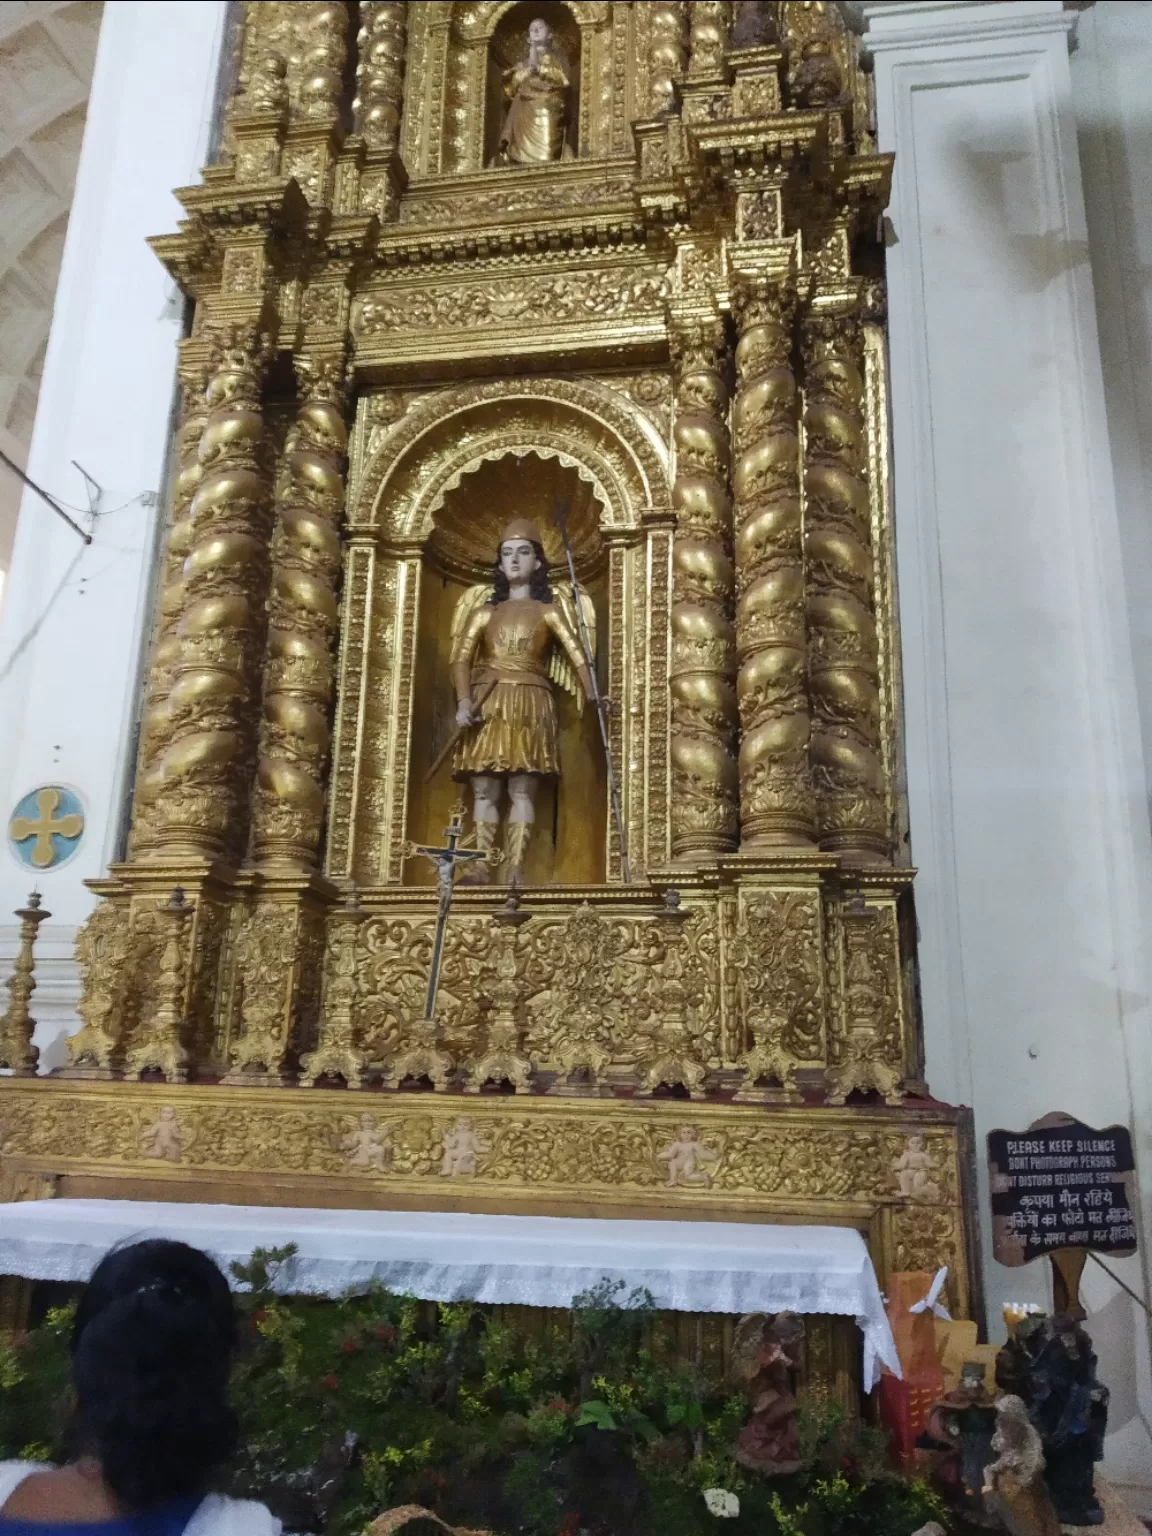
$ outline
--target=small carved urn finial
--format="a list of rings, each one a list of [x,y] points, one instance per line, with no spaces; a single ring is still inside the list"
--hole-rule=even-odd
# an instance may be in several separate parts
[[[10,1003],[0,1022],[0,1067],[7,1067],[16,1075],[35,1075],[40,1051],[31,1042],[36,1023],[30,1014],[29,1002],[36,985],[34,974],[35,965],[33,951],[39,925],[52,915],[41,907],[41,895],[35,890],[29,897],[27,907],[16,911],[15,915],[20,919],[20,936],[18,952],[11,975],[6,984],[10,994]]]

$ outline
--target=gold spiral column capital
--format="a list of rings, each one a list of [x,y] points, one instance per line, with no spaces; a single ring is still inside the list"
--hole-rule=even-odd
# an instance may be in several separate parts
[[[309,870],[316,868],[324,811],[324,784],[329,748],[329,714],[333,683],[333,644],[339,613],[336,593],[341,565],[340,525],[344,506],[344,467],[348,441],[345,417],[345,361],[343,351],[303,354],[296,359],[300,403],[287,439],[277,491],[262,712],[253,812],[252,853],[257,865]]]
[[[881,744],[881,721],[864,412],[864,348],[861,316],[855,310],[806,314],[801,326],[805,395],[805,543],[809,648],[809,685],[813,714],[812,769],[816,798],[821,847],[871,862],[890,857]]]
[[[673,554],[671,697],[672,703],[672,854],[676,860],[734,850],[738,836],[738,779],[735,754],[737,712],[735,690],[735,645],[732,617],[734,575],[731,551],[732,512],[728,486],[730,447],[727,420],[727,347],[722,319],[713,305],[673,305],[668,319],[676,386],[676,412],[673,429],[677,473],[672,495],[676,524]]]
[[[797,388],[792,363],[792,325],[795,303],[790,264],[778,271],[738,274],[731,293],[739,338],[736,350],[737,392],[733,411],[736,593],[737,693],[741,731],[739,760],[741,848],[810,847],[815,829],[808,759],[810,724],[806,679],[806,642]]]

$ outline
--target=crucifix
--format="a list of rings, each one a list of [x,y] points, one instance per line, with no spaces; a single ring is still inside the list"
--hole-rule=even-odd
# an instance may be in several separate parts
[[[424,1023],[435,1020],[435,1006],[446,926],[453,895],[457,866],[486,856],[482,851],[461,847],[466,807],[458,801],[452,808],[449,825],[445,829],[445,846],[408,845],[410,854],[423,856],[433,863],[437,870],[438,910],[424,1014]]]

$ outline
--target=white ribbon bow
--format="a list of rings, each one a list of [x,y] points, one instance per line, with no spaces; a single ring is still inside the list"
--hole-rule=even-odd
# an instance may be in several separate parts
[[[945,1321],[951,1321],[950,1312],[938,1301],[948,1274],[948,1266],[943,1266],[936,1273],[926,1296],[908,1309],[911,1314],[920,1314],[929,1311],[936,1317]]]

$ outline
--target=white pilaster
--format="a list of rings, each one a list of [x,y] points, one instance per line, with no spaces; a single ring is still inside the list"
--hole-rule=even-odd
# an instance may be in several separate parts
[[[83,881],[103,874],[118,848],[129,780],[142,646],[148,622],[158,497],[166,473],[182,303],[145,239],[174,229],[180,212],[171,191],[194,180],[206,156],[226,7],[223,0],[122,0],[106,6],[28,468],[29,476],[62,499],[84,505],[75,459],[103,486],[102,513],[88,547],[30,492],[23,497],[0,625],[0,817],[5,828],[14,805],[30,789],[52,781],[75,788],[83,799],[87,824],[80,850],[64,867],[32,876],[3,843],[0,861],[0,973],[9,969],[16,931],[8,915],[38,882],[53,920],[42,928],[37,951],[52,963],[34,1000],[49,1065],[58,1058],[59,1039],[74,1019],[75,969],[68,957],[74,933],[93,903]]]
[[[1070,14],[1058,0],[951,3],[903,1],[865,6],[876,69],[880,145],[897,156],[888,257],[897,548],[905,673],[906,742],[928,1073],[935,1094],[975,1106],[989,1320],[995,1335],[1006,1298],[1047,1299],[1046,1265],[1011,1271],[992,1261],[982,1137],[994,1126],[1020,1127],[1056,1108],[1095,1124],[1129,1123],[1146,1168],[1152,1124],[1149,999],[1152,950],[1152,845],[1144,800],[1144,768],[1068,61]],[[1145,1317],[1091,1265],[1084,1288],[1103,1378],[1114,1387],[1108,1467],[1133,1492],[1149,1484],[1149,1357]],[[1141,1259],[1116,1264],[1134,1290],[1147,1284]],[[1151,1231],[1145,1179],[1140,1235]]]
[[[897,153],[888,256],[898,573],[903,644],[910,810],[929,1082],[940,1097],[973,1104],[978,1138],[985,1283],[994,1338],[1005,1299],[1045,1299],[1049,1281],[1042,1262],[1011,1272],[992,1260],[982,1136],[1061,1108],[1093,1124],[1131,1124],[1144,1167],[1150,1162],[1152,844],[1144,800],[1144,772],[1068,61],[1070,14],[1058,0],[866,4],[876,76],[881,147]],[[1104,1379],[1114,1387],[1108,1458],[1113,1477],[1132,1488],[1150,1483],[1148,1337],[1144,1316],[1091,1265],[1084,1290]],[[1146,1285],[1142,1260],[1116,1264],[1137,1291]],[[1141,1234],[1152,1231],[1146,1178]]]
[[[1071,58],[1072,89],[1077,119],[1121,539],[1142,726],[1146,774],[1152,776],[1152,398],[1152,192],[1152,8],[1124,0],[1099,0],[1080,16],[1077,47]]]

